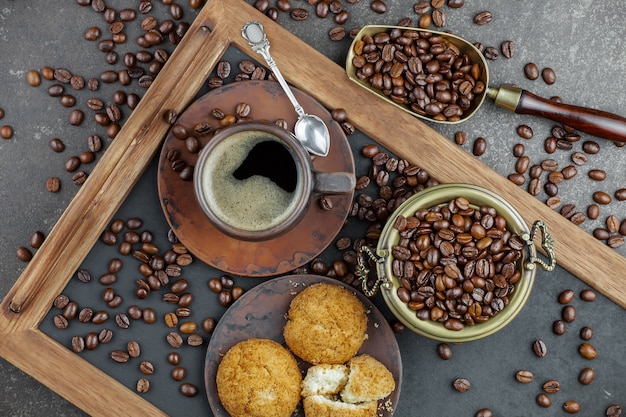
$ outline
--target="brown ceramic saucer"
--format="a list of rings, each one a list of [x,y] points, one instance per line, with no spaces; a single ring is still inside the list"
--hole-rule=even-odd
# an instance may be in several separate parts
[[[172,161],[167,158],[171,151],[179,151],[178,159],[193,167],[197,160],[197,153],[191,153],[187,148],[184,140],[177,139],[170,129],[163,145],[158,166],[158,192],[162,208],[170,226],[178,238],[196,257],[210,265],[225,272],[243,276],[262,277],[277,275],[288,272],[310,261],[327,247],[339,232],[348,214],[354,193],[329,196],[333,204],[332,210],[322,210],[318,203],[318,197],[314,197],[303,220],[289,231],[277,238],[267,241],[254,242],[238,240],[220,232],[208,221],[195,197],[193,183],[189,177],[186,182],[172,167]],[[289,131],[293,129],[297,116],[290,102],[276,81],[244,81],[229,84],[211,91],[194,102],[179,118],[177,122],[185,127],[187,132],[193,132],[197,124],[203,122],[209,123],[212,131],[219,128],[219,122],[211,116],[211,111],[217,107],[227,114],[235,114],[237,105],[242,102],[251,105],[250,120],[273,122],[280,118],[287,122]],[[327,157],[314,157],[313,168],[320,172],[354,172],[354,159],[346,137],[341,127],[321,104],[301,91],[294,90],[294,94],[306,112],[320,116],[329,128],[331,139],[330,151]],[[195,135],[203,146],[212,136]]]
[[[335,279],[314,275],[289,275],[269,280],[258,285],[247,292],[225,312],[212,334],[207,351],[204,374],[206,391],[211,409],[216,417],[229,417],[220,402],[217,393],[216,379],[217,369],[224,354],[237,343],[250,338],[266,338],[284,344],[283,328],[286,323],[286,314],[293,298],[307,286],[322,282],[338,285],[345,285]],[[392,372],[396,383],[396,389],[384,402],[389,401],[390,407],[380,407],[378,416],[391,417],[397,405],[400,394],[402,375],[402,367],[400,351],[394,334],[386,319],[367,297],[360,293],[356,294],[368,311],[368,337],[357,354],[367,353],[381,362]],[[305,372],[309,365],[299,359],[300,370]],[[293,416],[304,416],[303,411],[300,406]]]

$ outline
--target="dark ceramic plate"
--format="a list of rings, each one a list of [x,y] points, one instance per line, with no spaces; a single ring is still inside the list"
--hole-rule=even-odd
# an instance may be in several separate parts
[[[306,287],[316,283],[325,282],[337,285],[344,285],[337,280],[315,275],[289,275],[270,280],[258,285],[247,292],[235,303],[227,311],[219,321],[212,335],[207,351],[204,374],[207,397],[215,417],[230,417],[223,408],[217,395],[216,378],[217,369],[223,355],[237,343],[250,338],[261,338],[272,339],[284,345],[283,328],[286,323],[286,315],[292,299]],[[391,417],[399,399],[402,377],[402,366],[399,348],[394,334],[385,318],[369,299],[359,293],[355,293],[365,306],[368,314],[368,338],[364,343],[358,353],[367,353],[381,362],[392,372],[396,383],[396,388],[390,396],[379,403],[391,404],[391,407],[379,408],[380,416]],[[301,370],[305,371],[310,365],[298,359]],[[303,416],[303,410],[299,407],[293,416]]]

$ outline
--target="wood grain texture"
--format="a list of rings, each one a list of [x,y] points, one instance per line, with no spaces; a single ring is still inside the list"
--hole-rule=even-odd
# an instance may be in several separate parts
[[[344,70],[241,0],[208,0],[188,32],[109,148],[0,306],[0,355],[82,409],[94,416],[123,415],[146,415],[162,414],[139,396],[38,330],[56,295],[61,292],[156,153],[169,127],[162,118],[164,110],[174,109],[180,112],[188,105],[230,43],[254,57],[246,42],[241,38],[240,29],[247,20],[258,20],[263,23],[272,45],[272,53],[286,78],[294,85],[317,99],[329,109],[342,108],[347,110],[351,122],[366,134],[395,153],[420,166],[441,182],[459,182],[479,185],[497,192],[517,209],[529,225],[538,219],[545,220],[556,241],[556,251],[559,264],[621,306],[626,308],[626,259],[597,241],[590,235],[568,221],[420,121],[388,104],[348,80]],[[84,392],[79,389],[78,378],[90,374],[91,388]],[[103,403],[124,409],[113,413],[103,407]],[[94,391],[104,385],[113,387],[104,393]],[[68,380],[59,377],[60,368],[70,375]],[[539,279],[550,279],[549,274],[540,274]]]

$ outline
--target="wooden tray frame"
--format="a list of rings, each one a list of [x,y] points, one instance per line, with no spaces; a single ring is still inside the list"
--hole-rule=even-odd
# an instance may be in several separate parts
[[[539,218],[546,222],[556,242],[556,254],[560,265],[625,309],[626,306],[626,259],[591,236],[423,123],[371,94],[348,79],[343,69],[241,0],[208,0],[187,33],[97,166],[71,202],[45,241],[0,305],[0,356],[4,358],[86,412],[93,416],[128,415],[163,416],[164,412],[41,331],[38,327],[49,310],[56,295],[61,293],[158,150],[169,128],[162,116],[169,108],[181,113],[192,100],[228,47],[232,45],[254,56],[239,30],[247,20],[257,20],[262,22],[272,43],[272,52],[283,73],[291,83],[314,97],[328,108],[344,108],[355,126],[388,149],[425,169],[441,182],[461,182],[479,185],[496,191],[516,208],[529,225]]]

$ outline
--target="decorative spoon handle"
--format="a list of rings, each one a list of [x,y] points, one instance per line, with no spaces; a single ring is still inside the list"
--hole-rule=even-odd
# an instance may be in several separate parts
[[[247,40],[254,51],[262,56],[270,68],[273,72],[275,77],[278,81],[300,117],[306,115],[303,109],[296,99],[293,93],[278,68],[274,60],[271,56],[269,51],[270,45],[265,33],[262,25],[259,22],[253,21],[245,24],[242,30],[242,36]]]

